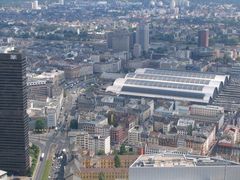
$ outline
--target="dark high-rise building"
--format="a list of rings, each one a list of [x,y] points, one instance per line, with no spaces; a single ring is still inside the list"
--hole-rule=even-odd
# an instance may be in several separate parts
[[[203,47],[207,48],[209,45],[209,30],[207,29],[203,30],[200,30],[198,33],[198,45],[199,47]]]
[[[29,150],[28,127],[28,116],[26,112],[27,106],[27,89],[26,64],[26,60],[20,53],[13,51],[6,51],[0,54],[0,169],[4,170],[11,174],[18,175],[25,175],[29,167]]]
[[[118,29],[113,32],[109,32],[107,35],[107,44],[108,48],[113,50],[115,52],[122,52],[124,51],[129,52],[130,48],[130,35],[128,31],[129,30],[122,29]]]

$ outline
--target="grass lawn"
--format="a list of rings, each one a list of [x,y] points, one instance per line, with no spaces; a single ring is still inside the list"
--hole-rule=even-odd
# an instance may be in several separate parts
[[[53,161],[48,159],[46,162],[44,169],[44,170],[41,180],[48,180],[48,177],[50,173],[52,162]]]

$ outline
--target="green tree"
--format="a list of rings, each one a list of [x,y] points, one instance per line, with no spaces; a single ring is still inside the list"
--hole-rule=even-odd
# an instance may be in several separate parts
[[[122,167],[121,166],[121,164],[120,159],[118,155],[115,155],[114,158],[114,164],[116,168]]]
[[[120,151],[119,154],[122,155],[126,154],[127,153],[126,148],[124,144],[123,143],[120,147]]]
[[[78,129],[78,121],[74,119],[72,120],[71,120],[70,124],[70,128],[73,129]]]
[[[193,128],[192,125],[189,125],[187,128],[187,135],[193,136],[192,135]]]
[[[111,125],[116,125],[116,116],[114,112],[110,111],[109,113],[108,111],[108,124]]]
[[[43,130],[45,126],[44,121],[43,119],[38,119],[37,121],[36,119],[35,125],[35,129],[38,131],[42,130],[42,128]]]
[[[97,156],[98,154],[100,156],[105,154],[106,153],[102,150],[100,150],[97,152]]]
[[[100,180],[105,180],[106,178],[105,179],[105,174],[102,172],[100,172],[98,178]]]

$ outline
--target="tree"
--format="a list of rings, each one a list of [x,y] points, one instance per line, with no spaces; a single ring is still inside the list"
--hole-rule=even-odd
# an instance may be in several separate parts
[[[105,174],[102,172],[100,172],[98,178],[100,180],[105,180]]]
[[[116,125],[116,114],[114,112],[110,111],[109,113],[108,111],[108,124],[111,125],[117,126]]]
[[[187,128],[187,135],[193,136],[192,135],[193,128],[192,125],[189,125]]]
[[[122,155],[126,154],[127,153],[126,148],[124,144],[123,143],[120,147],[120,151],[119,154]]]
[[[116,168],[122,167],[121,166],[121,164],[120,159],[118,155],[115,155],[114,158],[114,164]]]
[[[35,128],[38,132],[39,131],[43,129],[44,129],[45,126],[44,121],[43,119],[38,119],[37,121],[36,119]]]
[[[73,119],[74,120],[71,120],[70,124],[70,128],[73,129],[78,129],[78,121]]]
[[[100,156],[105,154],[106,153],[102,150],[100,150],[97,152],[97,156],[98,154]]]

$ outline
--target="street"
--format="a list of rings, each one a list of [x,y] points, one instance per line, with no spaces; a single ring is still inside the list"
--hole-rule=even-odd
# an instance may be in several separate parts
[[[67,96],[63,104],[63,108],[59,118],[58,123],[57,129],[53,130],[53,129],[48,132],[44,134],[36,134],[30,133],[30,142],[36,145],[40,148],[40,154],[44,153],[44,158],[40,161],[39,159],[33,178],[35,180],[41,180],[43,174],[47,159],[51,158],[53,161],[53,165],[51,168],[50,174],[49,175],[49,179],[63,179],[64,175],[63,171],[63,167],[64,161],[58,161],[55,156],[56,154],[60,154],[61,153],[63,149],[68,149],[68,139],[67,135],[68,127],[70,121],[73,117],[74,114],[70,113],[74,108],[76,100],[78,96],[79,95],[75,93],[75,89],[72,90],[72,89],[67,92]],[[56,162],[60,162],[60,164],[58,163]]]

